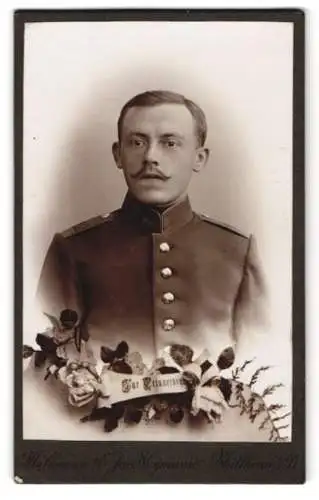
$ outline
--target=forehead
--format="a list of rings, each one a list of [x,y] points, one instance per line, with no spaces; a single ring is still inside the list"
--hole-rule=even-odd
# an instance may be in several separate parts
[[[162,134],[175,132],[187,136],[194,133],[195,126],[193,117],[188,109],[183,104],[159,104],[161,105],[135,107],[129,108],[124,117],[122,128],[124,133],[132,133],[136,131],[143,133],[150,134],[155,133]]]

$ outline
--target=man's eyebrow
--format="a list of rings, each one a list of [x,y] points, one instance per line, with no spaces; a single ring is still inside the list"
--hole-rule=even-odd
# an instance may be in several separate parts
[[[130,131],[128,135],[131,137],[132,136],[136,136],[146,138],[148,138],[148,135],[142,132],[136,131]]]
[[[171,133],[167,133],[161,134],[161,137],[164,138],[175,137],[180,139],[184,139],[184,136],[182,134],[175,132],[169,132]]]
[[[181,134],[177,132],[167,132],[160,135],[161,138],[165,138],[174,137],[183,140],[185,137]],[[128,134],[129,137],[135,136],[147,139],[149,138],[149,135],[145,133],[138,131],[130,131]]]

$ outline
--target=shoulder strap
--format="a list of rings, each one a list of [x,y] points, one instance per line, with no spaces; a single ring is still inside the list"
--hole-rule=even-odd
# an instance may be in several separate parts
[[[201,220],[202,220],[209,223],[219,227],[236,235],[249,240],[249,236],[242,233],[236,228],[232,226],[213,219],[203,214],[198,214]]]
[[[82,222],[71,227],[61,233],[62,236],[65,237],[73,236],[79,234],[88,230],[96,227],[102,224],[107,221],[112,219],[112,214],[108,215],[110,216],[103,216],[99,215]]]

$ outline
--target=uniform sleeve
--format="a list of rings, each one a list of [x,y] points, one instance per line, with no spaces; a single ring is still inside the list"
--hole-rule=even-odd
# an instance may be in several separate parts
[[[252,234],[249,239],[248,248],[244,265],[242,279],[238,291],[234,307],[234,331],[236,340],[240,340],[242,336],[248,337],[249,336],[267,332],[269,328],[269,312],[268,291],[264,271],[258,253],[255,237]]]
[[[44,312],[58,316],[62,310],[67,308],[75,310],[80,315],[81,304],[79,292],[79,284],[74,260],[68,246],[66,238],[59,234],[56,234],[53,239],[47,252],[41,272],[37,290],[37,301]]]

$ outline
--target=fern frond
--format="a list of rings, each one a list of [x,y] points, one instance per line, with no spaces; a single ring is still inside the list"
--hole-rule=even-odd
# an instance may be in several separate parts
[[[270,412],[276,411],[285,407],[286,407],[286,405],[280,404],[272,404],[266,409]]]
[[[276,422],[282,420],[288,416],[291,415],[291,412],[287,412],[287,413],[281,416],[276,417],[272,419],[272,422]]]
[[[250,381],[248,385],[250,389],[258,380],[260,373],[261,373],[270,369],[272,367],[270,366],[263,366],[261,367],[255,371],[250,380]]]
[[[263,398],[266,396],[273,394],[277,388],[283,387],[283,385],[284,384],[281,383],[277,384],[271,385],[266,388],[261,395],[262,399]]]
[[[252,358],[251,360],[246,360],[243,364],[239,369],[239,372],[243,372],[247,366],[253,362],[256,358]]]
[[[288,436],[284,436],[284,437],[278,435],[274,441],[277,442],[287,442],[289,440]]]
[[[278,431],[289,427],[289,424],[287,424],[276,428],[277,430]]]
[[[260,403],[256,410],[252,413],[250,417],[250,421],[253,423],[259,414],[265,410],[265,405],[262,403]]]
[[[269,422],[271,419],[270,415],[267,415],[265,419],[263,421],[259,426],[259,430],[265,429],[264,428],[267,422]]]

